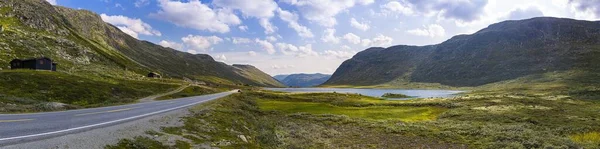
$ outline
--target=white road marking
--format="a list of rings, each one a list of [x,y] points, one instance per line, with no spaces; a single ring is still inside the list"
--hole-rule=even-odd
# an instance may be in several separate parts
[[[172,108],[158,111],[132,117],[115,120],[101,123],[84,126],[73,128],[62,130],[37,134],[13,137],[5,138],[0,138],[0,141],[5,141],[10,140],[27,138],[55,134],[72,131],[77,130],[94,127],[113,123],[129,120],[143,117],[161,113],[170,111],[185,107],[190,106],[204,102],[208,101],[210,100],[205,100],[201,101]]]

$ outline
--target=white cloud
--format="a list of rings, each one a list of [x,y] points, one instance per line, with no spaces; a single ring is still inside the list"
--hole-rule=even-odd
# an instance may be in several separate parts
[[[260,18],[259,22],[261,26],[265,29],[265,33],[268,34],[274,33],[276,31],[276,27],[275,27],[269,22],[269,18],[274,17],[274,12],[278,7],[277,3],[272,0],[257,0],[253,1],[247,0],[213,0],[213,4],[220,7],[239,10],[244,16],[251,17]]]
[[[339,43],[339,37],[336,37],[335,34],[336,30],[332,28],[328,28],[330,29],[326,29],[323,33],[321,40],[324,42],[328,43],[332,43],[336,44]]]
[[[197,54],[197,51],[193,50],[187,50],[188,53],[193,54]]]
[[[136,8],[137,7],[143,7],[149,5],[150,1],[148,0],[136,0],[134,4]]]
[[[121,8],[122,10],[126,10],[125,9],[120,3],[116,3],[115,6],[115,8]]]
[[[428,36],[433,38],[434,37],[441,37],[445,35],[445,29],[441,26],[437,24],[430,24],[432,25],[425,26],[421,29],[416,29],[408,30],[407,33],[419,36]]]
[[[217,19],[227,24],[232,24],[234,25],[241,24],[241,20],[234,14],[232,10],[228,9],[218,9],[217,11],[216,9]]]
[[[352,48],[346,45],[344,45],[340,47],[342,48],[340,49],[345,50],[349,50]]]
[[[260,51],[256,56],[252,57],[248,56],[248,52],[234,51],[230,51],[222,53],[215,53],[216,55],[225,54],[227,57],[227,63],[246,64],[250,64],[254,66],[271,75],[279,74],[302,73],[333,73],[338,66],[345,60],[343,59],[333,58],[321,56],[314,56],[298,57],[295,55],[276,55],[260,54]],[[316,45],[313,45],[313,48],[316,48]]]
[[[393,40],[391,37],[385,36],[381,34],[377,34],[377,36],[375,38],[371,39],[362,39],[361,44],[361,45],[366,47],[367,46],[385,47],[391,45]]]
[[[312,50],[312,45],[310,44],[308,44],[304,46],[299,46],[298,49],[299,50],[297,54],[295,55],[298,57],[314,56],[318,56],[318,53]]]
[[[301,13],[303,17],[310,21],[315,22],[325,27],[333,27],[337,22],[335,16],[341,12],[353,7],[357,4],[366,5],[370,4],[374,2],[374,0],[283,0],[282,2],[288,3],[292,5],[296,6]]]
[[[292,65],[281,65],[283,66],[276,65],[272,65],[272,69],[284,69],[293,68],[296,66]]]
[[[237,44],[244,44],[251,43],[252,41],[251,39],[238,37],[233,37],[232,42],[232,43]]]
[[[544,16],[543,12],[541,11],[536,7],[532,6],[533,7],[522,8],[518,8],[513,10],[508,14],[507,18],[511,20],[516,20],[527,19],[535,17],[539,17]]]
[[[248,26],[242,25],[243,26],[238,26],[239,30],[245,32],[248,30]]]
[[[361,42],[361,38],[358,36],[352,33],[348,33],[344,35],[343,38],[344,39],[348,41],[349,43],[356,44],[360,44]]]
[[[410,4],[406,3],[401,3],[397,1],[391,1],[387,3],[381,6],[381,7],[383,10],[383,12],[390,13],[397,13],[405,15],[411,15],[414,13],[413,8],[411,8]]]
[[[361,44],[361,45],[367,47],[365,46],[370,46],[371,44],[371,40],[369,39],[362,39]]]
[[[121,15],[110,16],[105,14],[101,14],[101,19],[106,22],[116,26],[124,32],[136,38],[138,37],[138,34],[154,36],[161,36],[161,32],[158,31],[153,29],[150,25],[136,18],[135,19],[126,17]]]
[[[262,50],[264,50],[269,54],[274,54],[276,52],[273,45],[269,42],[265,40],[261,40],[257,38],[256,40],[255,38],[255,42],[259,44],[262,48]]]
[[[276,37],[272,36],[267,36],[265,39],[271,42],[274,42],[278,40]]]
[[[133,37],[134,38],[138,39],[138,33],[134,31],[129,28],[121,26],[117,26],[117,28],[118,28],[123,32]]]
[[[185,2],[166,0],[158,0],[159,4],[160,10],[156,13],[151,14],[150,16],[164,20],[172,23],[178,26],[190,28],[198,30],[205,30],[213,32],[225,33],[230,31],[229,25],[237,25],[241,23],[238,17],[229,10],[225,9],[220,9],[214,10],[202,3],[198,0],[191,0],[187,3]]]
[[[257,54],[257,53],[253,51],[249,51],[248,54],[250,56],[256,56]]]
[[[381,34],[378,34],[376,37],[371,40],[371,46],[384,47],[391,45],[393,40],[391,37],[385,36]]]
[[[268,18],[262,18],[259,20],[259,24],[265,29],[265,34],[271,34],[275,32],[278,28],[272,24],[271,23]]]
[[[444,19],[455,20],[459,22],[470,22],[475,21],[481,18],[484,14],[484,7],[488,4],[488,0],[410,0],[410,5],[414,7],[418,11],[424,14],[433,13]]]
[[[246,16],[260,18],[270,18],[274,16],[274,12],[278,7],[277,3],[276,3],[272,0],[213,0],[213,4],[217,6],[234,9],[236,9],[243,13],[245,17]]]
[[[222,55],[219,55],[216,57],[215,58],[216,61],[225,62],[227,61],[227,59],[225,55],[224,54],[220,54]]]
[[[569,4],[573,7],[573,9],[577,11],[576,13],[576,17],[585,19],[600,18],[600,0],[569,0]],[[583,15],[588,15],[586,16],[581,16]]]
[[[183,50],[183,44],[175,42],[163,40],[159,42],[159,46],[160,45],[164,47],[172,48],[178,50]]]
[[[201,36],[189,35],[187,36],[182,38],[183,43],[189,48],[192,50],[201,51],[207,51],[212,45],[217,44],[223,41],[224,40],[216,36]]]
[[[363,5],[367,5],[371,4],[375,2],[375,0],[357,0],[357,3]]]
[[[276,45],[279,50],[285,55],[293,55],[297,57],[317,56],[320,55],[312,49],[312,45],[310,44],[309,44],[302,46],[295,46],[291,44],[283,43],[277,43]]]
[[[360,30],[366,31],[367,30],[370,28],[369,24],[365,22],[361,22],[363,23],[357,21],[355,18],[351,18],[350,22],[351,26]]]
[[[277,48],[281,51],[280,52],[284,54],[285,55],[291,55],[298,51],[298,48],[295,46],[290,44],[284,43],[276,43]]]
[[[53,5],[57,5],[57,0],[46,0],[47,2]]]
[[[295,13],[291,13],[291,12],[280,9],[278,9],[279,18],[284,21],[288,22],[288,26],[296,31],[300,37],[305,38],[310,38],[314,37],[314,36],[310,29],[305,26],[300,25],[298,22],[298,15]]]
[[[341,51],[331,50],[327,50],[322,54],[325,55],[327,57],[342,59],[346,59],[350,58],[356,54],[356,52],[354,51]]]

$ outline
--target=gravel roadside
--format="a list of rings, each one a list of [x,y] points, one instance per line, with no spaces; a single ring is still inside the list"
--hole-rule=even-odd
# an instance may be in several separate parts
[[[190,113],[188,109],[195,106],[176,110],[131,121],[115,125],[72,134],[25,143],[0,147],[4,149],[83,149],[101,149],[107,145],[116,144],[120,139],[127,138],[132,138],[136,136],[143,136],[154,137],[145,133],[152,130],[160,132],[160,127],[179,126],[184,125],[180,118]]]

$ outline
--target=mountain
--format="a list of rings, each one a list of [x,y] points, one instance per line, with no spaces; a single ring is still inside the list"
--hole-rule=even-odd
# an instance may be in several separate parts
[[[24,58],[44,56],[48,57],[59,63],[59,71],[66,72],[74,75],[85,76],[94,75],[121,78],[137,78],[142,77],[149,72],[157,72],[168,78],[186,78],[211,82],[227,82],[233,84],[244,84],[260,86],[281,87],[283,85],[268,75],[253,67],[240,65],[234,66],[215,61],[211,56],[204,54],[191,54],[164,47],[145,41],[141,41],[126,34],[117,27],[104,22],[98,14],[85,10],[78,10],[57,6],[53,6],[44,0],[2,0],[0,4],[0,24],[2,28],[0,43],[0,63],[5,64],[15,58]]]
[[[273,78],[269,75],[263,72],[259,69],[251,65],[247,65],[235,64],[231,66],[233,66],[237,70],[235,72],[242,76],[246,78],[248,78],[258,83],[259,84],[265,84],[270,85],[274,87],[280,87],[284,86],[280,82]]]
[[[290,75],[276,75],[272,77],[281,82],[282,81],[288,76]]]
[[[297,87],[310,87],[317,86],[327,81],[331,76],[331,75],[317,73],[315,74],[299,74],[281,75],[275,76],[276,79],[277,77],[279,81],[288,86]]]
[[[370,48],[358,53],[350,59],[342,63],[325,85],[350,85],[359,86],[380,85],[384,84],[401,86],[413,83],[433,83],[447,86],[462,87],[478,86],[530,76],[556,72],[570,72],[574,71],[583,72],[583,76],[600,72],[600,22],[586,21],[558,18],[542,17],[524,20],[508,21],[493,24],[471,35],[458,35],[440,44],[424,46],[413,46],[401,45],[384,48]],[[571,76],[571,80],[577,79],[576,76]]]

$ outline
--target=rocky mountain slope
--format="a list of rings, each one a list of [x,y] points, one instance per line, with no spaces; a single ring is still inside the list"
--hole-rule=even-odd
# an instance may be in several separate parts
[[[297,87],[310,87],[317,86],[327,81],[331,76],[331,75],[317,73],[315,74],[304,74],[303,73],[299,74],[281,75],[275,76],[279,81],[288,86]]]
[[[122,32],[116,27],[102,21],[99,15],[85,10],[78,10],[51,5],[44,0],[2,0],[0,4],[0,25],[4,26],[0,36],[0,64],[6,64],[14,58],[25,58],[41,56],[49,57],[59,63],[59,71],[66,72],[76,75],[86,75],[106,76],[132,79],[141,77],[149,72],[157,72],[169,78],[187,78],[211,82],[222,79],[230,83],[277,87],[284,86],[268,75],[255,68],[248,70],[218,62],[208,55],[204,54],[191,54],[167,48],[145,41],[138,40]],[[7,69],[6,65],[1,69]]]
[[[325,84],[330,85],[376,85],[402,82],[407,83],[438,83],[442,85],[459,87],[470,86],[478,86],[501,81],[511,80],[532,75],[555,72],[576,71],[587,73],[595,73],[600,72],[600,22],[584,21],[568,19],[543,17],[524,20],[508,21],[494,24],[471,35],[458,35],[440,44],[427,46],[408,46],[402,45],[385,48],[370,48],[360,52],[350,59],[345,61]]]

